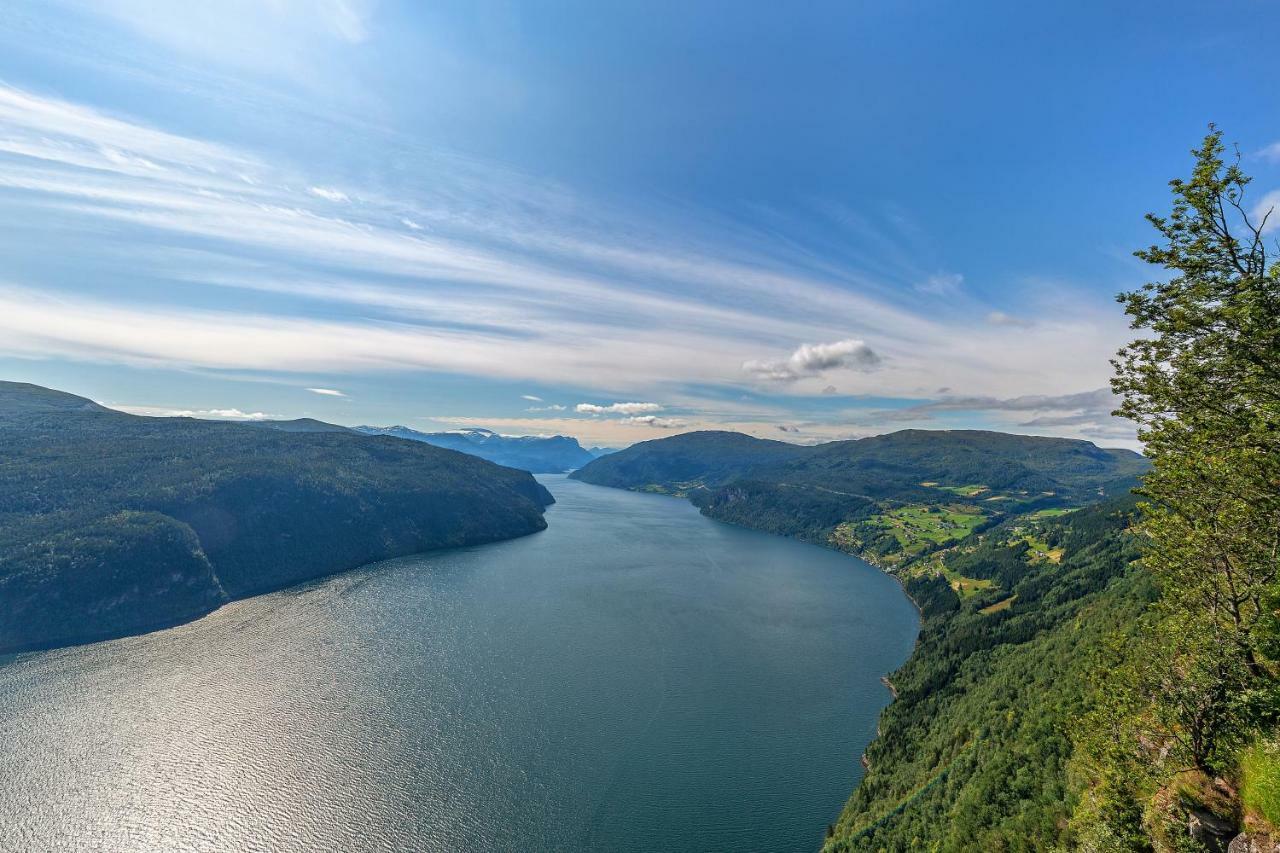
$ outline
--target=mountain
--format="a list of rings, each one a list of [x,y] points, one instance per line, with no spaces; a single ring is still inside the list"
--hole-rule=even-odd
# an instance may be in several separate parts
[[[0,381],[0,416],[13,416],[28,412],[52,412],[56,411],[77,412],[105,412],[112,411],[83,397],[31,384]]]
[[[825,853],[864,851],[1072,850],[1072,809],[1081,792],[1077,750],[1070,725],[1093,700],[1092,666],[1109,642],[1131,630],[1153,593],[1149,579],[1131,565],[1138,551],[1127,530],[1136,505],[1130,489],[1149,464],[1139,453],[1099,448],[1088,442],[984,432],[910,430],[871,438],[804,447],[724,432],[692,433],[646,442],[599,459],[570,475],[585,482],[686,496],[712,518],[817,542],[866,557],[897,577],[921,610],[922,630],[912,657],[885,681],[895,695],[863,760],[866,774],[826,838]]]
[[[729,432],[696,432],[644,442],[593,461],[571,475],[588,483],[686,496],[712,518],[846,548],[878,562],[891,564],[920,556],[1008,517],[1040,510],[1080,506],[1108,495],[1128,492],[1148,463],[1133,451],[1103,449],[1085,441],[1012,435],[992,432],[907,430],[881,436],[806,447]]]
[[[313,418],[299,418],[290,420],[262,420],[245,422],[246,425],[277,430],[285,432],[336,432],[347,433],[353,431],[346,427],[317,420]]]
[[[1035,534],[1057,558],[1045,559],[1026,544],[1026,521],[1013,521],[967,540],[942,557],[946,573],[971,575],[986,588],[964,587],[957,595],[945,575],[929,572],[907,579],[907,589],[922,608],[923,625],[915,652],[904,666],[888,677],[896,697],[881,716],[878,737],[864,755],[865,776],[830,832],[824,853],[933,850],[946,851],[1112,849],[1080,847],[1070,819],[1088,773],[1081,773],[1073,723],[1091,706],[1096,665],[1110,644],[1130,638],[1154,592],[1150,578],[1132,566],[1138,546],[1127,533],[1136,501],[1128,495],[1037,522]]]
[[[196,618],[229,601],[383,559],[429,549],[483,543],[543,530],[543,510],[553,499],[529,474],[425,444],[340,432],[291,432],[227,422],[141,417],[106,409],[82,398],[36,386],[0,382],[0,607],[0,652],[83,642],[144,631]]]
[[[596,458],[581,446],[575,438],[564,436],[504,436],[485,429],[466,429],[453,431],[426,433],[403,426],[378,427],[370,426],[355,426],[352,430],[369,435],[386,435],[425,443],[481,457],[495,463],[536,473],[562,473],[576,469]]]

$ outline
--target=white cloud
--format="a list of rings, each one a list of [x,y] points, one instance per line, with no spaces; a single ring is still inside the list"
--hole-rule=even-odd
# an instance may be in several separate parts
[[[1259,156],[1272,162],[1280,162],[1280,140],[1265,147],[1257,152]]]
[[[621,423],[643,425],[660,429],[673,429],[682,428],[688,425],[686,421],[680,419],[663,417],[652,415],[641,415],[622,418]]]
[[[1252,221],[1255,226],[1261,226],[1263,233],[1271,233],[1280,228],[1280,189],[1266,193],[1252,211]]]
[[[925,281],[915,285],[916,290],[928,294],[941,296],[954,294],[958,292],[964,281],[964,276],[957,273],[938,273],[928,277]]]
[[[1120,401],[1108,387],[1090,391],[1056,395],[1033,394],[1007,398],[980,396],[950,396],[930,402],[901,408],[870,412],[858,419],[862,424],[883,426],[927,423],[946,413],[985,413],[1001,422],[996,427],[1008,431],[1103,440],[1137,448],[1136,430],[1133,424],[1110,414],[1119,406]]]
[[[608,414],[615,414],[634,415],[642,413],[660,411],[663,407],[657,403],[647,402],[616,402],[608,405],[601,405],[585,403],[580,403],[574,408],[578,413],[595,415]]]
[[[882,358],[861,340],[847,339],[825,344],[802,344],[787,359],[771,361],[763,360],[750,360],[743,363],[742,370],[760,379],[781,382],[792,382],[804,377],[819,375],[828,370],[840,367],[863,371],[873,370],[881,364]]]
[[[403,225],[412,230],[419,231],[423,229],[423,226],[413,220],[403,216],[400,221]]]
[[[554,412],[565,411],[568,407],[558,404],[549,404],[551,405],[529,407],[524,411],[533,412]]]
[[[101,404],[113,409],[131,414],[155,417],[185,417],[214,420],[257,421],[275,419],[275,416],[260,412],[246,412],[236,408],[220,409],[184,409],[103,403]]]
[[[535,395],[525,394],[520,396],[522,399],[534,402],[543,402],[543,398]]]
[[[326,53],[332,46],[357,45],[369,39],[369,20],[374,10],[374,0],[220,0],[216,3],[156,3],[149,0],[97,0],[91,10],[127,26],[146,39],[202,61],[259,72],[284,74],[306,84],[327,70]]]
[[[315,196],[333,202],[346,202],[350,200],[347,194],[339,190],[335,189],[316,186],[311,186],[308,191]]]
[[[1002,311],[996,310],[987,314],[986,321],[992,325],[1023,328],[1029,328],[1034,325],[1032,321],[1008,314]]]
[[[348,396],[343,392],[335,389],[319,388],[307,388],[305,390],[318,395],[344,398]]]
[[[28,217],[83,236],[76,249],[86,263],[101,261],[105,276],[126,260],[148,276],[126,290],[103,282],[93,297],[50,278],[0,285],[0,350],[10,355],[166,367],[314,374],[426,370],[533,382],[553,376],[568,386],[670,400],[680,387],[743,385],[753,375],[773,376],[777,395],[821,393],[823,369],[869,370],[882,359],[893,367],[860,377],[857,392],[890,396],[945,385],[1001,398],[1100,385],[1111,371],[1106,358],[1131,334],[1111,302],[1078,295],[1036,308],[1037,335],[994,335],[970,312],[911,311],[899,307],[888,286],[844,266],[819,273],[763,240],[745,247],[736,235],[703,227],[663,232],[610,215],[569,193],[474,163],[436,171],[397,200],[352,187],[361,204],[342,208],[342,217],[307,188],[329,186],[333,176],[303,176],[242,151],[172,134],[66,102],[0,86],[0,183],[13,221]],[[809,346],[777,361],[757,361],[759,354],[805,339],[836,342]],[[876,347],[840,355],[839,348],[875,335]],[[221,311],[208,310],[210,287],[224,288]],[[239,298],[237,291],[270,292],[273,300]],[[425,230],[409,233],[400,218],[411,215]]]

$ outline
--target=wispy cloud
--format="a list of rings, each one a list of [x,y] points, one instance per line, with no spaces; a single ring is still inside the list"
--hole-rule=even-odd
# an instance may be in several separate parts
[[[1089,391],[1058,395],[1025,395],[1009,398],[982,396],[947,396],[925,403],[893,409],[873,411],[860,416],[860,422],[869,425],[897,425],[927,424],[948,413],[984,413],[996,417],[1000,428],[1014,431],[1118,441],[1129,446],[1136,446],[1136,430],[1133,424],[1111,415],[1121,402],[1107,387]]]
[[[320,388],[307,388],[306,390],[317,395],[346,398],[348,395],[341,391],[336,389]]]
[[[1280,228],[1280,189],[1267,192],[1259,201],[1252,212],[1252,221],[1255,227],[1260,227],[1263,233],[1273,233]]]
[[[617,402],[606,405],[580,403],[574,408],[578,413],[595,415],[614,414],[635,415],[641,413],[660,411],[663,407],[659,404],[650,402]]]
[[[1082,300],[1038,323],[1036,336],[991,336],[980,310],[944,313],[908,308],[860,271],[788,264],[784,247],[772,254],[767,241],[735,242],[713,231],[697,237],[636,223],[607,211],[583,216],[584,201],[563,190],[451,160],[431,186],[405,198],[390,198],[331,176],[305,175],[254,154],[170,133],[71,103],[0,86],[0,188],[12,213],[77,231],[83,257],[130,268],[130,288],[75,291],[57,279],[0,283],[0,354],[168,367],[329,375],[382,371],[437,371],[476,377],[560,383],[613,399],[667,398],[688,386],[751,389],[763,380],[780,397],[855,393],[918,397],[942,384],[998,398],[1097,385],[1108,373],[1106,358],[1127,335],[1123,320]],[[628,417],[655,414],[657,409],[595,412]],[[149,294],[132,272],[152,275]]]
[[[543,398],[535,395],[525,394],[520,396],[521,398],[528,401],[537,402],[543,402]]]
[[[196,60],[261,73],[284,74],[302,83],[324,70],[323,53],[330,44],[357,45],[368,39],[370,18],[374,10],[374,0],[223,0],[216,4],[184,3],[152,3],[145,0],[101,0],[92,7],[96,13],[125,26],[146,39]]]
[[[660,429],[675,429],[682,428],[688,425],[684,420],[653,415],[641,415],[628,417],[622,419],[622,423],[643,425]]]
[[[985,320],[991,325],[1021,328],[1029,328],[1035,324],[1032,321],[1019,317],[1008,314],[1002,311],[996,310],[988,313]]]
[[[937,273],[930,276],[924,281],[919,283],[915,286],[918,291],[931,295],[948,296],[957,293],[964,281],[964,276],[957,273]]]
[[[324,200],[334,202],[345,202],[349,201],[348,195],[340,190],[324,187],[312,186],[307,190],[313,195]]]
[[[818,376],[829,370],[837,368],[847,368],[860,371],[870,371],[881,365],[882,358],[861,340],[848,339],[824,344],[803,344],[786,359],[778,360],[748,360],[742,366],[744,371],[759,379],[771,381],[792,382],[807,376]]]
[[[131,414],[155,417],[185,417],[201,419],[237,421],[258,421],[274,419],[276,416],[261,412],[246,412],[236,408],[187,409],[102,403],[101,405]]]

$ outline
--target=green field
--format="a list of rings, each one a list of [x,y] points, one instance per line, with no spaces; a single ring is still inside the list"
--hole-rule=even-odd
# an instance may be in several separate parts
[[[971,498],[985,492],[989,491],[989,487],[979,484],[970,484],[959,486],[936,486],[939,488],[957,495]]]
[[[872,517],[871,522],[891,532],[907,554],[918,554],[931,545],[940,545],[959,540],[971,534],[975,528],[985,520],[986,516],[977,508],[966,505],[912,505],[891,510]]]
[[[1029,518],[1036,520],[1046,518],[1060,517],[1074,511],[1074,508],[1051,508],[1038,510],[1030,514]]]
[[[985,615],[989,615],[1009,609],[1017,598],[1016,593],[1007,598],[981,609],[979,612]]]
[[[952,588],[963,601],[980,592],[990,589],[995,585],[991,579],[978,579],[966,577],[945,569],[943,573],[950,583]]]
[[[1033,533],[1027,533],[1020,538],[1026,542],[1030,550],[1030,558],[1033,563],[1045,560],[1056,564],[1061,562],[1064,552],[1062,548],[1050,548],[1047,543],[1040,539]]]

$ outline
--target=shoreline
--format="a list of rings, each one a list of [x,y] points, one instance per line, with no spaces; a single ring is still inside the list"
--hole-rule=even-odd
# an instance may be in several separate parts
[[[544,513],[542,526],[514,536],[505,537],[385,555],[295,581],[258,588],[246,594],[227,598],[211,608],[190,614],[167,617],[134,629],[87,634],[71,639],[39,641],[0,648],[0,666],[4,666],[18,656],[83,646],[141,636],[170,629],[195,622],[217,612],[229,604],[279,592],[317,582],[378,563],[412,556],[478,547],[516,540],[545,531],[547,527]]]

